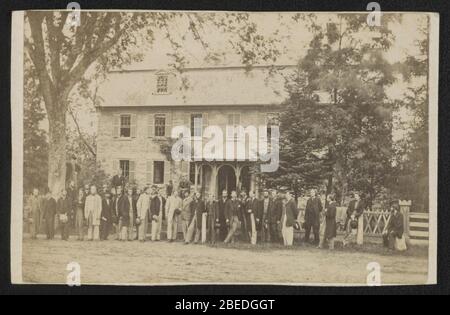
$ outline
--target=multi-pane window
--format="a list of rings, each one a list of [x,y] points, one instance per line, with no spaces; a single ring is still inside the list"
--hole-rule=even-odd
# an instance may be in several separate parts
[[[121,115],[120,118],[120,137],[130,137],[131,135],[131,115]]]
[[[154,161],[153,164],[153,183],[156,184],[164,184],[164,161]]]
[[[130,161],[128,160],[120,160],[120,168],[122,172],[122,176],[125,176],[123,177],[128,178],[130,174]]]
[[[191,114],[191,136],[194,137],[202,137],[203,131],[203,115],[201,114]]]
[[[155,115],[155,136],[158,137],[162,137],[166,136],[166,119],[165,115],[161,114],[162,115]]]
[[[157,78],[157,93],[159,94],[163,94],[168,93],[168,75],[158,75]]]

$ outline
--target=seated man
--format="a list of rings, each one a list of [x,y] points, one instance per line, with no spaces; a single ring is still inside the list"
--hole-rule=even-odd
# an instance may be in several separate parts
[[[384,246],[392,250],[396,250],[396,241],[403,239],[404,227],[404,219],[402,214],[400,213],[398,205],[391,205],[392,216],[389,221],[386,229],[383,235],[383,240]]]

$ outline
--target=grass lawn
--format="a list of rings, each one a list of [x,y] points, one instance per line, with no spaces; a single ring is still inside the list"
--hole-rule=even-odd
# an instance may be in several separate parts
[[[426,248],[413,248],[404,253],[390,253],[377,244],[369,244],[363,248],[343,249],[338,247],[335,251],[321,250],[308,246],[296,246],[286,249],[280,245],[264,244],[253,246],[249,244],[185,245],[181,242],[169,243],[164,241],[143,243],[137,242],[124,243],[112,240],[101,242],[77,242],[73,237],[67,242],[59,240],[48,241],[41,238],[35,241],[25,237],[23,241],[23,280],[27,283],[66,283],[67,272],[65,267],[71,262],[78,262],[81,267],[81,284],[174,284],[197,283],[236,283],[331,284],[336,283],[365,285],[368,272],[366,268],[369,263],[376,262],[381,266],[381,279],[383,284],[424,284],[427,280],[428,261]]]

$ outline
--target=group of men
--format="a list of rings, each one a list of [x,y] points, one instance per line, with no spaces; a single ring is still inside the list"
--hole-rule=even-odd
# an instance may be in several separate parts
[[[336,216],[336,202],[331,195],[324,206],[315,189],[311,190],[305,207],[303,220],[299,221],[299,211],[292,192],[283,188],[277,190],[265,190],[260,197],[253,192],[231,192],[223,191],[220,199],[211,194],[204,199],[201,193],[175,189],[171,183],[164,192],[157,186],[145,187],[141,190],[134,189],[126,184],[121,178],[115,176],[111,182],[112,188],[104,184],[99,192],[95,185],[87,185],[76,192],[73,182],[57,196],[47,193],[42,203],[39,197],[39,191],[35,189],[29,203],[30,207],[29,218],[31,237],[36,238],[39,228],[43,224],[48,239],[54,239],[56,227],[61,231],[61,240],[68,240],[70,227],[76,227],[78,240],[84,240],[87,233],[87,240],[106,240],[113,236],[115,240],[145,242],[149,233],[151,241],[160,241],[163,222],[167,223],[167,242],[177,241],[179,226],[181,226],[184,244],[194,243],[217,242],[233,243],[237,240],[250,243],[265,242],[282,243],[286,246],[293,246],[294,231],[304,229],[304,242],[323,247],[325,241],[329,241],[329,247],[334,249],[334,239],[337,233]],[[350,242],[352,237],[356,235],[356,243],[362,244],[364,204],[356,193],[349,205],[345,225],[344,246]],[[385,235],[386,243],[392,244],[392,236],[399,237],[403,234],[402,220],[396,211]],[[310,241],[311,230],[315,240]]]

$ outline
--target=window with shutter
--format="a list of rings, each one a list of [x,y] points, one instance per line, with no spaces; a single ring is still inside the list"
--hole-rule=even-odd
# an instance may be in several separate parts
[[[167,184],[168,184],[171,179],[171,166],[170,161],[164,161],[164,183]]]
[[[119,137],[122,138],[127,138],[131,137],[131,119],[132,121],[131,115],[125,114],[119,116],[120,121],[119,119],[120,128]]]
[[[190,126],[191,130],[191,136],[194,137],[202,137],[203,131],[203,116],[201,113],[197,113],[195,114],[191,114],[191,122]]]
[[[148,114],[147,117],[147,136],[150,137],[154,137],[154,122],[155,116],[152,114]]]
[[[164,161],[154,161],[153,164],[153,183],[156,184],[164,184]]]
[[[157,137],[165,137],[166,135],[166,115],[164,114],[156,114],[158,115],[154,115],[154,124],[155,128],[154,131],[154,135]]]
[[[115,114],[113,118],[113,136],[114,138],[118,138],[120,135],[120,134],[121,116],[119,114]]]
[[[165,114],[166,118],[165,125],[165,136],[167,137],[171,137],[172,129],[172,112],[171,114],[170,112]]]
[[[153,170],[153,162],[151,161],[147,161],[146,164],[146,184],[152,184],[153,182],[152,172]]]
[[[128,160],[120,160],[119,162],[120,168],[122,172],[122,176],[126,177],[124,178],[129,178],[130,172],[130,161]]]
[[[137,134],[137,116],[138,115],[134,114],[129,117],[131,117],[130,124],[130,137],[132,138],[136,138]]]

